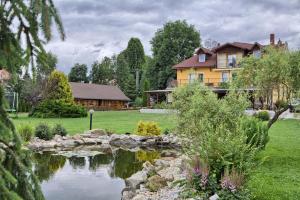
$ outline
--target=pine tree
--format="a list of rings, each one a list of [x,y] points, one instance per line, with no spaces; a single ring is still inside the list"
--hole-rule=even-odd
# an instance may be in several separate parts
[[[52,37],[51,30],[53,21],[57,26],[62,40],[65,38],[63,27],[60,18],[52,0],[30,0],[26,1],[18,0],[0,0],[0,66],[6,69],[13,75],[20,70],[20,66],[31,63],[34,64],[34,57],[40,54],[45,54],[42,41],[50,41]],[[33,174],[28,152],[21,148],[22,144],[14,126],[3,107],[3,86],[0,84],[0,200],[17,200],[21,199],[28,200],[40,200],[44,199],[37,177]],[[26,43],[21,45],[20,43],[21,39],[25,39]],[[31,69],[35,69],[34,65]]]

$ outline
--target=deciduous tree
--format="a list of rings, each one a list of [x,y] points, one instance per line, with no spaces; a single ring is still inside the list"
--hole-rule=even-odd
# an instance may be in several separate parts
[[[300,88],[300,51],[290,52],[286,49],[270,47],[264,49],[263,53],[262,58],[258,59],[252,56],[246,57],[242,60],[241,65],[242,70],[239,72],[237,81],[236,83],[238,87],[242,87],[246,88],[252,87],[256,89],[256,97],[262,97],[267,104],[267,108],[272,108],[275,110],[275,114],[268,123],[268,127],[270,128],[280,115],[291,107],[291,101],[294,96],[299,92]],[[278,101],[274,102],[273,97],[276,91],[277,100]]]
[[[74,66],[75,67],[72,67],[70,72],[68,76],[69,80],[69,81],[74,82],[86,82],[84,83],[88,82],[87,72],[88,70],[87,65],[83,64],[76,63]]]
[[[153,63],[150,64],[151,78],[149,77],[151,88],[158,89],[165,89],[170,78],[176,78],[176,71],[172,69],[172,66],[192,56],[196,48],[200,46],[200,35],[193,25],[189,25],[186,21],[179,21],[170,22],[166,23],[162,29],[158,29],[151,41],[152,46],[153,58],[154,58]]]

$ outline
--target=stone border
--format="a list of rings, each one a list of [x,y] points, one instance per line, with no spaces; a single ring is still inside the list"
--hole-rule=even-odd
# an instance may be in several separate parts
[[[80,134],[72,136],[61,136],[57,135],[51,140],[47,141],[36,138],[30,141],[27,147],[32,150],[37,151],[64,151],[71,150],[78,147],[83,146],[96,146],[100,149],[109,149],[113,147],[128,149],[141,148],[180,148],[180,143],[177,137],[173,135],[151,136],[126,135],[122,134],[110,134],[103,130],[97,129],[93,129],[95,130],[88,131],[83,134]]]

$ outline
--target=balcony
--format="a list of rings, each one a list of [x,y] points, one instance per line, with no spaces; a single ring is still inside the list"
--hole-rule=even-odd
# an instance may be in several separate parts
[[[231,79],[227,78],[221,79],[223,78],[204,78],[203,80],[197,79],[192,80],[190,79],[181,79],[177,80],[177,84],[178,86],[182,86],[193,83],[197,83],[202,84],[209,87],[222,88],[226,88],[231,81]]]

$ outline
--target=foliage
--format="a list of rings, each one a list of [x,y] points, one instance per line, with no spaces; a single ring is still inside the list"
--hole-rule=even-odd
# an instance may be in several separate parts
[[[241,93],[232,92],[222,99],[218,99],[216,94],[207,88],[196,84],[178,88],[175,92],[173,97],[174,99],[173,106],[178,110],[177,131],[178,135],[183,139],[183,144],[186,151],[189,155],[200,155],[203,160],[208,164],[212,173],[216,174],[217,178],[220,178],[226,168],[230,168],[234,167],[238,170],[247,173],[255,164],[254,159],[257,149],[247,143],[247,136],[245,130],[242,129],[240,125],[246,108],[248,104],[247,98]]]
[[[263,121],[268,121],[270,118],[269,112],[267,111],[259,111],[253,115],[255,116],[255,117]]]
[[[137,107],[142,107],[143,105],[143,99],[139,97],[137,97],[134,102],[134,106]]]
[[[34,58],[39,54],[45,54],[43,46],[45,43],[50,41],[52,37],[51,30],[54,24],[57,25],[58,33],[61,37],[61,40],[65,38],[63,27],[58,13],[54,5],[52,0],[31,0],[27,1],[13,0],[8,1],[1,1],[0,6],[0,66],[5,68],[14,76],[20,70],[21,66],[27,66],[31,61],[33,74],[35,74]],[[0,155],[0,199],[8,199],[12,200],[19,199],[32,200],[37,199],[41,200],[44,199],[38,180],[32,171],[33,168],[28,157],[28,153],[21,149],[21,144],[20,139],[16,131],[14,126],[8,117],[3,107],[3,92],[1,87],[0,92]]]
[[[87,65],[83,64],[76,63],[71,69],[70,74],[69,72],[68,78],[70,82],[86,82],[84,83],[88,82],[87,72],[88,70]]]
[[[136,83],[136,92],[138,92],[140,88],[139,89],[140,76],[140,72],[142,68],[142,66],[145,62],[145,56],[144,49],[142,44],[138,38],[131,38],[128,43],[128,45],[124,52],[125,57],[127,61],[129,68],[131,72],[135,77]]]
[[[156,109],[168,109],[169,106],[166,101],[162,101],[162,102],[154,104],[153,108],[154,107]]]
[[[244,117],[242,121],[241,119],[241,129],[246,133],[247,139],[247,144],[249,144],[252,146],[254,146],[261,149],[264,149],[269,140],[268,132],[268,128],[266,124],[258,119],[257,119],[253,117]]]
[[[143,80],[142,83],[141,87],[142,89],[141,94],[142,92],[143,106],[147,106],[147,94],[144,92],[150,90],[150,84],[148,80],[147,81],[146,76],[144,73],[142,80]]]
[[[18,132],[24,142],[29,142],[34,134],[33,128],[29,125],[27,124],[25,124],[23,125],[18,128]]]
[[[87,112],[85,108],[83,106],[75,104],[75,103],[66,102],[63,100],[46,100],[41,102],[38,106],[34,107],[32,111],[29,115],[30,117],[47,118],[53,118],[57,117],[62,118],[60,117],[67,118],[74,118],[85,117],[87,116]]]
[[[53,53],[49,52],[45,54],[42,54],[42,53],[37,56],[37,61],[36,59],[37,65],[36,64],[37,71],[37,80],[41,81],[49,77],[52,72],[56,69],[57,61],[57,57]]]
[[[289,108],[291,103],[291,99],[300,89],[300,61],[299,57],[300,53],[299,51],[292,52],[288,52],[287,49],[279,48],[269,47],[264,49],[262,58],[258,59],[253,56],[243,58],[240,64],[242,69],[239,73],[235,84],[239,87],[248,88],[256,88],[256,95],[259,97],[263,97],[267,102],[269,109],[274,108],[275,110],[275,114],[273,118],[269,120],[268,127],[270,128],[274,122],[278,119],[279,115],[285,111]],[[282,107],[274,107],[273,95],[276,90],[279,100],[286,102],[286,106]]]
[[[45,124],[42,123],[38,125],[35,129],[35,136],[39,138],[40,139],[47,140],[51,140],[54,136],[51,131],[48,125],[46,124]]]
[[[92,65],[92,69],[90,73],[90,78],[93,83],[102,84],[109,84],[109,83],[113,78],[113,72],[112,65],[113,67],[112,59],[108,57],[104,57],[101,62],[102,63],[96,62],[95,61]]]
[[[64,74],[64,73],[57,71],[53,71],[50,76],[48,81],[47,86],[45,90],[44,99],[47,100],[56,100],[63,101],[67,103],[73,103],[73,98],[71,88],[67,78]]]
[[[65,136],[68,134],[66,129],[60,124],[58,124],[54,126],[52,130],[52,135],[56,135]]]
[[[146,136],[157,136],[161,134],[161,129],[159,128],[157,123],[153,122],[146,122],[140,121],[138,124],[137,131],[137,135]]]
[[[165,89],[167,85],[168,80],[176,77],[176,72],[172,68],[172,66],[192,56],[194,52],[194,50],[200,46],[200,35],[193,25],[189,25],[186,21],[181,21],[177,21],[171,22],[166,23],[162,29],[158,29],[151,41],[152,47],[153,56],[153,60],[149,65],[148,78],[152,89]]]

